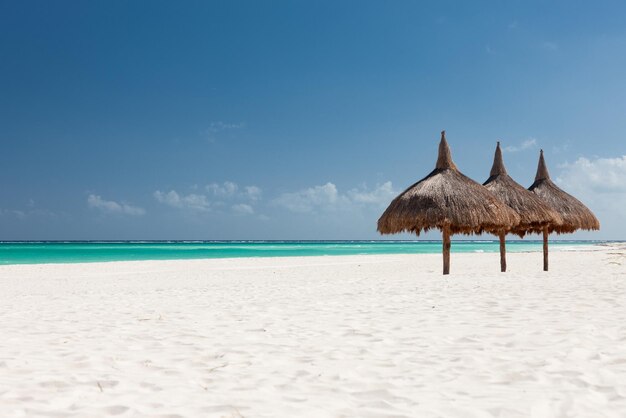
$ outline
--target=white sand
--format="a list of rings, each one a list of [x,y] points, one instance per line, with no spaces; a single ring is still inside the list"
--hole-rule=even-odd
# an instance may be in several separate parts
[[[499,274],[499,254],[452,254],[452,275],[441,276],[441,255],[405,255],[99,263],[95,264],[0,266],[0,417],[42,416],[271,417],[625,417],[626,405],[626,247],[616,246],[581,252],[552,252],[550,273],[541,272],[541,253],[509,254],[509,273]]]

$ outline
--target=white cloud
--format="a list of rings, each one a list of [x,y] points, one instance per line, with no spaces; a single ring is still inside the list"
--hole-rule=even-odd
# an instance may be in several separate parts
[[[229,206],[237,213],[255,213],[252,204],[260,200],[262,192],[261,188],[254,186],[246,186],[241,188],[235,183],[230,181],[226,181],[222,183],[212,183],[205,186],[200,191],[197,185],[190,188],[197,192],[186,194],[172,190],[165,192],[158,190],[154,192],[155,199],[159,202],[180,209],[188,209],[203,212],[225,208]]]
[[[234,182],[226,181],[222,184],[214,183],[208,184],[205,188],[206,192],[217,198],[226,199],[240,199],[254,201],[260,200],[262,193],[262,189],[254,185],[241,188]]]
[[[253,201],[259,200],[261,198],[262,192],[261,188],[260,188],[256,186],[246,186],[244,190],[247,197],[248,198]]]
[[[574,162],[560,166],[561,170],[555,181],[566,191],[576,197],[593,210],[601,222],[601,236],[608,239],[622,239],[626,233],[626,225],[623,221],[624,211],[626,204],[626,155],[615,158],[587,158],[581,157]]]
[[[185,195],[180,194],[174,190],[170,190],[169,192],[162,192],[158,190],[154,192],[154,196],[157,201],[176,208],[184,209],[188,209],[205,212],[211,210],[211,204],[205,195],[197,194],[193,193]]]
[[[557,179],[558,184],[562,184],[566,187],[582,191],[592,191],[599,194],[626,195],[626,155],[616,158],[600,158],[590,159],[582,157],[570,164],[565,164],[561,166],[563,170]]]
[[[100,195],[90,194],[87,199],[87,203],[89,207],[94,208],[106,213],[114,213],[132,215],[137,216],[146,214],[143,208],[124,203],[125,202],[118,202],[111,200],[103,200]]]
[[[250,205],[241,203],[243,204],[236,204],[231,207],[233,211],[237,214],[245,215],[249,215],[254,214],[254,209]]]
[[[398,194],[393,189],[391,181],[388,181],[371,190],[367,190],[366,188],[358,189],[353,189],[348,192],[348,195],[353,202],[358,203],[372,204],[380,206],[389,204],[392,199]]]
[[[290,211],[303,213],[312,212],[318,209],[331,209],[336,208],[341,201],[347,199],[339,196],[336,186],[332,183],[328,182],[327,184],[312,187],[295,192],[283,193],[273,201],[276,205],[284,207]]]
[[[519,145],[515,145],[511,146],[511,145],[503,147],[503,151],[513,153],[536,148],[537,146],[537,140],[534,138],[529,138],[529,139],[522,141]]]
[[[372,206],[378,207],[382,205],[388,204],[395,195],[393,190],[392,183],[389,181],[371,190],[364,186],[360,188],[352,189],[343,194],[339,192],[335,184],[329,182],[325,184],[311,187],[294,192],[284,193],[273,200],[273,204],[283,207],[293,212],[302,213],[309,213],[323,211],[352,210],[363,207]]]
[[[230,197],[235,195],[238,190],[238,186],[234,182],[227,181],[222,184],[212,183],[206,186],[205,187],[206,191],[215,196],[222,197]]]

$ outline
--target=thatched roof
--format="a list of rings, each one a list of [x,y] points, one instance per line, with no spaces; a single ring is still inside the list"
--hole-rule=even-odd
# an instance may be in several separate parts
[[[529,189],[541,198],[544,202],[558,213],[563,218],[563,224],[559,226],[552,226],[548,229],[557,233],[568,232],[572,232],[579,229],[592,230],[598,230],[600,227],[599,221],[591,211],[582,203],[577,199],[562,190],[551,181],[543,155],[543,150],[541,150],[535,181]]]
[[[526,233],[533,232],[541,232],[544,226],[548,225],[559,226],[564,223],[560,215],[546,204],[542,199],[513,180],[508,174],[504,165],[499,141],[495,152],[493,165],[491,169],[490,176],[483,185],[492,192],[502,201],[514,210],[520,217],[520,223],[511,231],[523,237]]]
[[[449,147],[443,130],[436,167],[428,176],[411,186],[394,199],[378,221],[378,231],[383,234],[406,232],[419,234],[432,228],[442,229],[447,224],[452,234],[461,233],[465,234],[480,233],[484,231],[497,233],[501,229],[509,229],[519,224],[519,217],[514,211],[499,200],[483,186],[459,172],[452,160]]]

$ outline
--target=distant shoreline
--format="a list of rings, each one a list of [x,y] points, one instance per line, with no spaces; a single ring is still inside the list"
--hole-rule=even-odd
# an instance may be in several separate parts
[[[0,265],[31,264],[64,264],[131,261],[264,258],[363,255],[420,254],[439,254],[441,250],[441,241],[110,241],[32,241],[28,242],[0,242]],[[452,253],[494,253],[499,251],[498,241],[486,240],[461,240],[452,242]],[[620,241],[609,241],[555,240],[550,243],[552,250],[580,250],[613,245]],[[533,240],[517,240],[508,242],[507,251],[513,253],[541,251],[541,242]]]

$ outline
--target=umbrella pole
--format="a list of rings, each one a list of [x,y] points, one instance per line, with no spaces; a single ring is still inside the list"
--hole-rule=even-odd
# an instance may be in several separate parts
[[[448,225],[444,225],[443,230],[443,274],[445,275],[449,274],[450,268],[450,249],[451,245],[450,240],[450,231]]]
[[[506,272],[506,254],[505,233],[503,230],[499,232],[500,254],[501,273],[502,272]]]
[[[544,225],[543,232],[543,271],[548,271],[548,227]]]

